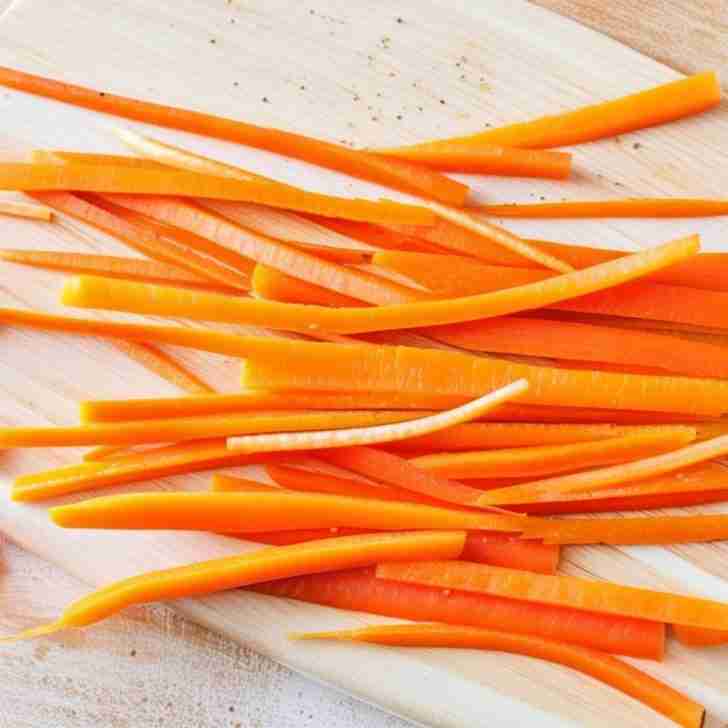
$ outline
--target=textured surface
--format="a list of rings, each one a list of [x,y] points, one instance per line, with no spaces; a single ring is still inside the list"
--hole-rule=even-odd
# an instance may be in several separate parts
[[[18,0],[0,24],[0,62],[77,81],[365,144],[380,144],[458,132],[613,95],[674,77],[675,73],[571,23],[521,3],[401,2],[395,14],[384,2],[263,3],[216,0],[171,2],[78,0],[51,6],[38,0]],[[95,629],[3,650],[0,654],[0,728],[49,725],[62,727],[184,725],[215,726],[403,726],[404,722],[313,684],[232,641],[214,635],[161,607],[134,610]],[[179,605],[181,612],[245,644],[396,712],[431,725],[658,726],[668,723],[623,697],[561,669],[502,655],[390,651],[384,670],[381,652],[367,648],[294,648],[283,638],[286,629],[357,623],[361,620],[320,609],[233,594]],[[479,191],[495,200],[661,193],[721,193],[726,120],[720,113],[629,138],[589,145],[578,150],[579,176],[568,186],[480,179]],[[10,423],[72,422],[79,398],[172,391],[101,344],[6,330],[0,334],[0,421]],[[235,548],[223,538],[65,534],[48,527],[42,511],[1,503],[0,531],[90,582]],[[667,551],[658,549],[573,549],[567,570],[646,585],[665,586],[665,573],[681,588],[726,598],[728,588],[711,574],[727,577],[724,547],[699,545]],[[548,2],[652,54],[669,26],[657,20],[663,10],[680,38],[704,37],[705,62],[699,61],[700,44],[691,41],[684,66],[674,51],[659,56],[684,71],[718,62],[717,26],[704,3],[646,3],[638,23],[629,22],[621,2],[599,16],[596,2]],[[0,628],[6,632],[47,619],[88,587],[8,544],[0,556]],[[0,90],[5,133],[39,145],[112,150],[108,119]],[[515,227],[536,235],[633,247],[698,229],[712,248],[721,248],[728,228],[721,220],[660,223],[645,221],[518,223]],[[688,653],[673,645],[667,663],[649,668],[709,704],[712,727],[728,722],[726,652]],[[321,189],[373,192],[374,188],[260,153],[165,132],[161,136]],[[67,221],[56,227],[2,220],[0,229],[11,246],[123,251],[120,247]],[[7,268],[0,272],[0,303],[54,309],[59,276]],[[0,454],[0,478],[73,458],[73,453]],[[189,355],[184,358],[209,380],[235,386],[237,363]],[[204,487],[199,477],[183,485]]]

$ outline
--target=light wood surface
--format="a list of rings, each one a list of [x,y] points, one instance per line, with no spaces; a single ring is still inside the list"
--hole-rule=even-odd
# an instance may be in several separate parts
[[[80,0],[70,6],[20,0],[0,21],[0,62],[70,80],[368,145],[460,132],[614,95],[676,77],[676,73],[576,24],[525,3],[401,2],[394,13],[383,3],[320,2],[314,7],[278,2],[248,4],[218,0],[114,4]],[[49,709],[65,709],[62,726],[108,725],[261,725],[394,726],[403,724],[345,699],[326,697],[290,674],[160,608],[142,609],[90,631],[19,646],[0,654],[0,728],[46,724]],[[564,670],[515,657],[435,651],[411,652],[358,647],[295,645],[285,639],[286,630],[362,623],[370,619],[238,592],[174,605],[178,612],[261,653],[411,720],[433,726],[516,725],[661,726],[668,722],[610,690]],[[721,194],[727,120],[722,111],[658,130],[579,148],[577,180],[566,185],[488,179],[474,180],[481,196],[496,200],[647,194]],[[85,397],[160,394],[171,390],[100,343],[10,330],[0,332],[1,423],[73,422],[76,401]],[[238,542],[199,535],[75,533],[49,527],[43,509],[3,502],[0,507],[0,532],[91,585],[137,571],[238,550]],[[572,549],[566,570],[645,585],[669,586],[726,599],[725,546],[687,546],[674,549]],[[5,133],[30,144],[111,151],[118,149],[107,130],[114,120],[4,91],[0,93]],[[2,631],[47,620],[84,586],[7,546],[0,576]],[[633,247],[698,230],[710,249],[724,249],[728,225],[717,221],[519,222],[512,227],[537,236]],[[688,652],[672,644],[666,664],[644,666],[709,705],[711,726],[728,722],[726,652]],[[162,131],[159,136],[316,189],[380,195],[381,190],[270,155]],[[66,220],[55,226],[3,219],[3,236],[12,246],[122,252],[121,246]],[[55,310],[59,276],[11,268],[0,272],[0,303]],[[70,460],[76,453],[44,451],[0,454],[0,478]],[[185,359],[209,380],[231,390],[237,379],[237,362],[185,354]],[[205,487],[205,478],[194,477],[155,486]]]

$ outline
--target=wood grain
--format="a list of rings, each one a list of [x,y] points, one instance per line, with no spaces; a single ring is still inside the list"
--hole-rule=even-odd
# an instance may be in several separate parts
[[[135,0],[122,4],[78,0],[71,7],[28,0],[16,4],[0,23],[0,62],[79,82],[366,145],[408,141],[446,133],[458,133],[619,94],[676,77],[676,72],[527,3],[403,0],[393,13],[388,3],[322,0],[310,5],[209,0]],[[61,725],[138,725],[135,715],[151,724],[272,726],[305,725],[297,703],[316,705],[316,725],[395,726],[403,723],[307,689],[299,699],[300,679],[274,667],[160,608],[139,611],[94,630],[0,653],[0,728],[48,724],[48,710],[57,705],[69,707]],[[660,726],[668,723],[630,700],[567,671],[512,656],[389,650],[383,676],[381,652],[367,648],[293,646],[285,638],[286,629],[361,624],[363,617],[237,593],[174,605],[179,612],[267,655],[421,723],[440,726]],[[721,194],[728,115],[724,111],[620,140],[589,144],[577,150],[578,177],[568,185],[518,180],[473,179],[480,196],[500,200],[643,194]],[[171,390],[103,344],[13,330],[0,332],[0,421],[12,423],[72,422],[78,398],[162,394]],[[0,506],[0,530],[91,584],[137,571],[229,552],[229,540],[197,535],[80,534],[49,528],[43,509],[4,502]],[[662,549],[573,549],[567,571],[653,586],[671,586],[728,599],[728,586],[716,576],[720,556],[682,546],[673,552]],[[107,130],[108,118],[2,91],[0,101],[6,133],[37,145],[119,152]],[[632,248],[698,230],[713,249],[725,249],[728,225],[717,219],[700,221],[518,222],[512,227],[531,235]],[[4,550],[12,569],[0,584],[18,595],[1,614],[9,629],[47,618],[82,587],[52,570],[37,572],[15,550]],[[154,132],[166,139],[322,191],[368,195],[392,194],[271,155],[174,133]],[[707,703],[712,727],[728,721],[725,652],[688,652],[671,645],[668,662],[645,667]],[[22,221],[1,221],[4,236],[14,246],[122,252],[120,245],[63,218],[55,227]],[[55,310],[59,275],[15,268],[0,271],[0,303]],[[46,451],[0,454],[0,478],[75,458],[77,452]],[[236,387],[238,362],[188,353],[184,360],[207,380],[229,389]],[[154,484],[158,487],[207,487],[203,477]],[[147,649],[163,666],[141,666],[137,656]],[[130,698],[111,699],[109,692],[128,685]],[[160,637],[159,626],[172,623],[172,632]],[[250,684],[246,693],[238,680],[240,670]],[[200,692],[188,685],[200,671]],[[56,676],[69,674],[73,690]]]

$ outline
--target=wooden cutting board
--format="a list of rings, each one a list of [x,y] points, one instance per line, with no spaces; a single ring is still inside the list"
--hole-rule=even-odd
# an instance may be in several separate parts
[[[678,77],[677,73],[596,33],[524,2],[400,1],[395,12],[381,2],[228,2],[212,0],[46,3],[30,0],[18,3],[0,20],[0,62],[112,91],[147,97],[363,145],[388,144],[468,131],[627,92]],[[460,651],[412,651],[289,643],[287,631],[368,623],[382,620],[243,593],[232,593],[174,605],[182,614],[302,672],[421,724],[443,726],[657,726],[670,724],[626,697],[566,670],[516,657]],[[579,147],[577,155],[578,174],[567,184],[486,178],[471,180],[482,200],[523,200],[621,196],[630,194],[721,195],[726,156],[727,115],[723,110],[646,133]],[[105,343],[4,329],[0,333],[0,420],[5,424],[73,423],[78,399],[172,393],[170,389],[116,353]],[[0,507],[0,532],[92,585],[145,570],[240,551],[240,542],[197,534],[76,533],[50,527],[42,506],[21,506],[3,498]],[[564,570],[648,586],[664,586],[728,600],[724,545],[697,545],[662,549],[572,549]],[[6,151],[27,145],[121,152],[108,129],[120,121],[1,90]],[[512,229],[533,236],[633,248],[698,231],[709,249],[726,249],[726,222],[716,220],[519,222]],[[156,129],[157,136],[313,189],[359,195],[395,194],[273,155]],[[725,652],[691,652],[671,644],[665,664],[641,666],[706,703],[713,727],[728,722],[728,683]],[[2,219],[3,246],[126,253],[119,244],[67,220],[52,226]],[[57,311],[59,276],[7,266],[0,271],[0,303]],[[45,450],[0,453],[0,480],[9,482],[17,473],[71,461],[78,453]],[[240,362],[185,353],[183,359],[217,387],[233,390]],[[159,488],[205,488],[207,478],[198,476],[154,484]]]

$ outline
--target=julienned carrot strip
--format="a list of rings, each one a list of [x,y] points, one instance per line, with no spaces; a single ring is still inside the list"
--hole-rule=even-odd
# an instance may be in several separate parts
[[[84,462],[82,463],[69,465],[45,471],[30,473],[18,476],[14,482],[14,486],[24,487],[47,483],[53,481],[74,478],[78,476],[85,476],[97,473],[108,467],[108,463],[100,462]]]
[[[437,145],[446,141],[451,144],[463,144],[469,147],[478,142],[523,148],[539,149],[576,144],[613,136],[661,124],[699,113],[716,106],[720,100],[720,87],[715,72],[705,72],[660,85],[650,89],[557,115],[544,116],[531,121],[513,124],[466,136],[432,142]],[[425,145],[416,145],[420,150]]]
[[[455,589],[539,603],[563,606],[672,624],[723,629],[728,629],[728,604],[700,598],[627,586],[615,583],[562,575],[546,575],[461,561],[441,561],[379,566],[376,577],[448,589]]]
[[[568,153],[516,148],[478,142],[470,145],[463,143],[452,143],[445,140],[441,142],[432,142],[400,148],[379,150],[384,156],[405,159],[439,171],[463,172],[505,176],[565,179],[570,176],[572,155]]]
[[[193,251],[180,248],[173,239],[164,236],[135,222],[124,219],[96,202],[91,202],[76,195],[64,192],[37,192],[32,195],[52,208],[100,229],[104,232],[111,235],[130,247],[152,258],[176,265],[215,283],[241,290],[248,290],[252,263],[247,270],[231,270],[211,260],[199,256]]]
[[[466,561],[550,574],[556,573],[560,558],[560,547],[556,544],[547,544],[537,540],[527,539],[500,533],[476,533],[468,533],[464,550],[460,558]]]
[[[683,644],[690,647],[707,647],[725,645],[728,641],[728,631],[692,627],[681,625],[673,625],[672,630],[673,634],[678,641]]]
[[[464,204],[468,193],[467,186],[421,167],[371,154],[298,134],[253,125],[230,119],[99,92],[3,67],[0,71],[0,84],[16,89],[127,118],[244,144],[303,160],[361,178],[457,205]]]
[[[142,213],[156,220],[198,235],[255,261],[341,293],[374,303],[389,304],[415,300],[420,296],[417,291],[362,271],[345,267],[316,257],[303,250],[244,228],[225,218],[194,205],[180,200],[153,196],[113,195],[108,198],[114,203]]]
[[[447,428],[476,418],[482,413],[495,409],[503,402],[516,398],[529,388],[528,380],[520,379],[509,383],[459,407],[423,417],[393,423],[316,431],[250,435],[239,435],[228,439],[228,448],[251,452],[265,452],[335,448],[377,444],[397,441]]]
[[[30,630],[6,641],[48,634],[72,627],[84,627],[102,620],[131,605],[207,594],[262,582],[273,579],[365,566],[376,563],[404,559],[415,552],[426,558],[455,558],[462,551],[465,533],[444,531],[392,534],[371,534],[310,542],[283,547],[271,547],[240,555],[236,555],[140,575],[113,583],[71,604],[57,622]]]
[[[511,316],[494,319],[423,329],[422,333],[437,340],[468,350],[555,358],[568,367],[578,362],[588,368],[606,364],[624,367],[649,367],[665,372],[690,376],[724,378],[728,377],[728,364],[725,347],[649,331],[640,331],[569,321],[560,321],[544,318]]]
[[[0,249],[0,259],[12,263],[52,270],[75,273],[83,273],[155,283],[213,288],[214,284],[181,268],[158,261],[124,257],[55,251],[26,250]],[[234,292],[234,289],[224,288],[225,292]]]
[[[116,340],[111,343],[114,347],[145,368],[161,377],[180,389],[194,395],[213,394],[215,390],[196,375],[189,371],[170,355],[151,344],[141,342]]]
[[[587,675],[628,695],[686,728],[702,728],[705,712],[703,706],[631,665],[597,651],[535,636],[479,629],[466,626],[423,623],[425,624],[393,624],[338,631],[301,633],[291,635],[292,639],[315,640],[340,640],[409,648],[421,647],[479,649],[523,655],[565,666]]]
[[[622,218],[648,217],[657,218],[698,217],[718,216],[728,214],[728,201],[719,199],[683,198],[631,198],[627,199],[594,201],[574,201],[543,203],[523,203],[488,205],[482,205],[477,208],[484,214],[499,217],[528,218]]]
[[[101,462],[113,459],[117,456],[128,451],[127,446],[98,446],[89,451],[84,454],[83,459],[86,462]]]
[[[515,502],[524,503],[545,501],[557,494],[592,492],[600,492],[607,496],[611,487],[655,477],[720,457],[728,452],[728,435],[719,437],[692,444],[678,450],[627,463],[585,472],[565,475],[534,481],[524,485],[494,490],[480,496],[483,504],[498,505]]]
[[[365,305],[360,300],[336,292],[258,263],[255,267],[252,279],[252,290],[257,296],[268,300],[307,304],[312,303],[328,306],[360,306]]]
[[[115,166],[127,166],[132,168],[151,169],[165,169],[164,165],[149,159],[124,155],[80,152],[71,150],[37,149],[31,152],[30,159],[33,163],[42,164],[63,164],[70,163]]]
[[[434,221],[433,213],[425,207],[404,204],[386,200],[374,201],[357,198],[341,198],[308,191],[268,181],[228,179],[216,176],[176,170],[70,162],[66,164],[34,164],[8,162],[0,164],[0,189],[22,191],[53,190],[68,190],[96,193],[171,195],[251,202],[281,208],[380,223],[403,223],[427,225]]]
[[[153,453],[131,453],[108,463],[108,467],[96,472],[89,472],[69,477],[65,476],[47,480],[48,473],[38,475],[37,484],[13,484],[12,499],[18,501],[38,501],[63,495],[87,491],[105,487],[152,480],[157,478],[202,471],[223,467],[241,466],[263,462],[272,456],[250,456],[228,451],[223,440],[211,440],[203,442],[194,441],[186,447],[161,448]]]
[[[441,246],[430,243],[412,233],[398,232],[389,227],[366,223],[313,216],[307,217],[322,226],[343,235],[375,248],[415,251],[429,253],[448,253],[447,249]],[[505,251],[516,260],[523,260],[522,256]],[[495,246],[499,250],[506,249]],[[445,221],[438,221],[437,225]]]
[[[264,412],[150,420],[139,420],[115,423],[101,423],[64,427],[10,427],[0,428],[0,447],[52,447],[125,444],[130,445],[169,442],[193,439],[217,437],[246,433],[322,430],[403,422],[412,419],[412,413],[387,411],[367,412],[303,412],[278,411],[268,413]]]
[[[656,431],[631,434],[602,441],[493,450],[484,450],[455,453],[449,452],[431,454],[416,457],[410,461],[413,465],[443,477],[460,479],[513,477],[517,478],[576,471],[596,466],[627,462],[638,458],[674,450],[695,440],[696,432],[694,428],[684,427],[675,427]]]
[[[699,247],[698,238],[693,237],[675,241],[637,254],[591,268],[504,290],[467,297],[393,305],[385,305],[370,309],[349,308],[331,309],[323,307],[262,301],[239,300],[235,298],[162,287],[136,285],[132,283],[84,276],[72,279],[66,286],[63,299],[67,304],[143,313],[268,326],[274,328],[305,332],[319,328],[327,332],[348,334],[436,325],[494,317],[549,305],[624,283],[693,255]],[[340,291],[349,295],[351,290]]]
[[[405,347],[296,342],[276,340],[263,343],[256,352],[251,349],[243,374],[243,383],[246,387],[276,389],[419,393],[426,392],[473,397],[519,378],[528,379],[532,387],[518,399],[518,403],[580,407],[715,414],[728,409],[728,383],[722,381],[557,369],[527,365],[508,361],[479,357],[457,352]]]
[[[559,519],[530,519],[524,528],[524,537],[543,539],[546,543],[561,544],[602,544],[621,545],[644,544],[669,544],[691,542],[708,542],[728,539],[728,515],[696,515],[694,516],[655,516],[639,518]]]
[[[349,610],[373,613],[397,618],[458,624],[536,635],[570,644],[578,644],[612,653],[661,660],[664,652],[664,625],[657,622],[620,617],[460,591],[452,591],[375,578],[370,570],[354,570],[343,572],[308,576],[268,582],[251,588],[257,592]]]
[[[728,306],[728,292],[699,289],[649,282],[640,280],[572,299],[558,302],[550,307],[560,311],[658,320],[687,325],[711,328],[728,328],[728,319],[722,311]],[[486,265],[460,257],[447,257],[391,251],[374,254],[373,263],[403,274],[441,297],[478,294],[527,285],[552,278],[550,273],[533,269]]]
[[[234,533],[315,528],[348,527],[380,530],[455,529],[520,532],[525,517],[508,514],[488,514],[409,503],[323,494],[290,492],[228,493],[153,492],[94,498],[72,505],[53,508],[50,513],[55,524],[68,528],[172,529],[213,531],[223,533]]]
[[[17,201],[7,200],[0,200],[0,214],[43,221],[50,221],[53,216],[52,210],[46,207],[39,205]]]
[[[543,271],[543,267],[496,244],[455,226],[441,219],[432,227],[399,226],[387,227],[394,234],[417,236],[433,245],[440,246],[447,240],[452,250],[457,250],[472,263],[474,258],[488,265],[537,268]],[[712,290],[728,290],[728,253],[703,253],[690,259],[651,274],[646,279],[655,282]],[[576,269],[581,269],[619,258],[629,254],[624,251],[530,239],[528,242],[572,265]],[[443,250],[418,250],[408,247],[404,252],[442,253]],[[445,266],[449,263],[442,259],[433,259]],[[395,260],[398,255],[393,255],[390,259]],[[416,256],[405,255],[404,259]],[[380,246],[391,248],[395,246]]]
[[[415,493],[461,505],[469,506],[478,501],[481,491],[427,472],[420,469],[401,457],[375,448],[363,447],[350,447],[327,451],[318,454],[323,460],[338,467],[351,471],[391,486],[411,491]]]

